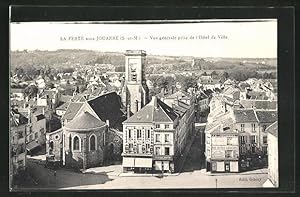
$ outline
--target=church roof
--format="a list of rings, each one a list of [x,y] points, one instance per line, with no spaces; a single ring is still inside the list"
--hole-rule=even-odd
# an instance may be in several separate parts
[[[90,106],[95,112],[102,121],[104,121],[109,120],[110,124],[110,126],[114,127],[118,127],[125,118],[124,113],[122,110],[122,105],[120,97],[118,96],[116,92],[109,92],[111,93],[104,94],[88,101],[87,102]]]
[[[74,131],[84,130],[95,129],[101,127],[105,125],[105,122],[102,121],[98,119],[92,115],[88,112],[84,112],[80,114],[71,121],[68,123],[67,123],[65,127],[70,130],[76,130]]]
[[[65,114],[64,113],[63,119],[71,120],[75,117],[79,110],[82,106],[85,103],[81,102],[71,102],[68,107]]]

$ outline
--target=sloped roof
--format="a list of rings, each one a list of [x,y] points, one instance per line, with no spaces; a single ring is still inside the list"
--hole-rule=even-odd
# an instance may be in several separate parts
[[[56,110],[67,110],[68,106],[69,106],[70,102],[66,102],[56,108]]]
[[[278,137],[278,121],[275,122],[268,127],[267,127],[266,131],[271,134],[275,136],[276,137]]]
[[[85,131],[83,130],[95,129],[101,127],[105,125],[105,122],[102,121],[98,119],[92,115],[88,112],[82,112],[71,121],[65,125],[65,129],[66,128],[70,130],[74,130],[77,131],[81,130]]]
[[[104,94],[88,101],[87,102],[95,112],[102,121],[104,121],[109,120],[110,124],[110,126],[114,127],[121,126],[122,121],[126,118],[122,110],[122,105],[120,96],[115,92],[109,92],[111,93]]]
[[[259,122],[262,123],[272,123],[276,121],[277,121],[278,117],[277,111],[273,110],[272,111],[270,110],[256,110],[256,114]]]
[[[161,100],[157,99],[158,108],[154,108],[153,120],[156,122],[167,122],[174,121],[177,117],[177,116],[173,110],[173,109],[163,102]]]
[[[256,117],[255,113],[253,109],[235,109],[233,112],[235,119],[237,123],[252,122],[258,122],[257,118]]]
[[[36,115],[36,117],[38,121],[44,119],[45,119],[45,115],[43,114],[38,114],[40,115]]]
[[[122,123],[144,123],[163,122],[170,122],[174,121],[177,117],[177,116],[173,109],[156,97],[152,97],[152,98],[151,102],[150,102],[140,110],[128,119]]]
[[[80,102],[71,102],[67,109],[65,114],[63,115],[63,119],[72,120],[78,112],[80,108],[81,108],[84,103]]]
[[[277,100],[270,101],[268,100],[262,100],[246,99],[242,99],[241,98],[240,103],[243,107],[244,108],[250,108],[255,107],[257,109],[277,109]]]
[[[23,115],[16,110],[15,109],[11,109],[10,118],[11,122],[10,120],[10,124],[12,127],[15,126],[23,125],[28,123],[28,119]]]
[[[165,98],[170,99],[174,99],[176,98],[183,99],[187,98],[185,99],[190,99],[191,97],[188,93],[181,90],[179,91],[178,91],[165,97]]]

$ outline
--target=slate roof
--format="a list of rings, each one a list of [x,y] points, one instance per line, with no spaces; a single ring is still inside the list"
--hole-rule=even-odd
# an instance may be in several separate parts
[[[37,121],[44,119],[45,119],[45,115],[41,114],[37,115],[36,114]]]
[[[186,92],[182,91],[178,91],[176,92],[165,97],[165,98],[170,99],[174,99],[176,98],[183,99],[187,98],[185,99],[189,99],[192,97]]]
[[[266,131],[271,134],[275,136],[276,137],[278,137],[278,121],[275,122],[268,127],[267,127]]]
[[[47,98],[47,94],[49,97],[49,99],[51,99],[55,98],[56,92],[55,90],[45,90],[40,94],[40,98]]]
[[[70,103],[71,102],[66,102],[56,108],[56,110],[65,110],[66,111]]]
[[[175,113],[179,115],[179,116],[183,116],[185,113],[190,107],[191,106],[181,101],[175,101],[174,105],[172,106]]]
[[[209,122],[206,126],[205,131],[211,133],[235,133],[237,132],[231,129],[232,127],[233,129],[234,122],[233,118],[228,114],[230,113],[226,113],[221,116],[217,117],[219,118],[213,121],[214,122]],[[225,128],[227,129],[224,129]]]
[[[123,122],[124,123],[144,123],[163,122],[171,122],[175,120],[178,116],[176,114],[173,109],[156,97],[152,97],[152,98],[151,102],[150,102],[140,110],[128,119]]]
[[[272,123],[276,121],[277,121],[278,117],[278,115],[277,111],[274,110],[270,111],[265,111],[267,110],[262,111],[260,110],[256,110],[256,114],[259,122],[262,123]]]
[[[105,125],[105,122],[102,121],[98,119],[92,115],[88,112],[82,112],[71,121],[65,125],[65,128],[76,131],[83,130],[95,129],[101,127]]]
[[[236,109],[234,110],[233,111],[233,112],[235,119],[237,123],[252,122],[258,122],[257,118],[256,117],[255,113],[253,109]]]
[[[270,101],[268,100],[261,100],[247,99],[244,99],[240,100],[240,104],[244,107],[242,108],[250,108],[255,107],[257,109],[277,109],[277,100]]]
[[[25,89],[19,88],[11,88],[10,91],[12,93],[23,93],[23,90]]]
[[[115,127],[121,127],[122,125],[122,120],[123,122],[126,118],[123,111],[122,110],[122,105],[120,96],[115,92],[109,92],[111,93],[104,94],[88,101],[87,102],[90,106],[95,112],[102,121],[104,121],[109,120],[110,124],[110,126]]]
[[[12,127],[26,124],[28,123],[28,119],[23,115],[16,110],[15,109],[11,109],[10,118],[11,122],[10,120],[10,124]],[[16,115],[20,116],[17,119]]]
[[[247,98],[253,99],[266,100],[269,98],[267,97],[265,92],[253,91],[251,91],[247,93]]]
[[[80,108],[81,108],[84,103],[82,102],[71,102],[67,109],[65,114],[63,115],[63,119],[72,120],[78,112]]]

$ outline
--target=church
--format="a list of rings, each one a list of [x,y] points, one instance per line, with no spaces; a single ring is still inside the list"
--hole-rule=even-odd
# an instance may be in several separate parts
[[[144,68],[146,61],[146,55],[145,51],[139,50],[127,50],[125,54],[125,80],[120,97],[116,92],[110,92],[91,99],[83,99],[74,101],[70,101],[66,110],[61,119],[63,127],[46,135],[46,141],[47,158],[51,158],[55,161],[59,161],[63,166],[73,168],[84,169],[103,165],[109,161],[121,160],[121,155],[123,151],[123,143],[122,122],[131,115],[136,113],[144,106],[148,103],[148,90],[144,74]]]

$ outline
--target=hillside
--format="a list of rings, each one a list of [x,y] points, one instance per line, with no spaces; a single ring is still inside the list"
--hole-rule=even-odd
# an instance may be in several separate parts
[[[50,51],[11,51],[11,68],[12,72],[16,67],[21,67],[25,68],[30,66],[37,67],[43,67],[47,66],[54,67],[75,67],[81,65],[111,64],[117,67],[123,66],[125,62],[124,54],[116,52],[103,52],[87,50],[64,50]],[[273,58],[214,58],[210,57],[206,58],[180,57],[174,56],[152,55],[148,55],[147,58],[146,73],[158,73],[171,71],[174,72],[188,71],[215,70],[221,70],[245,68],[256,70],[275,70],[277,67],[277,59]]]

